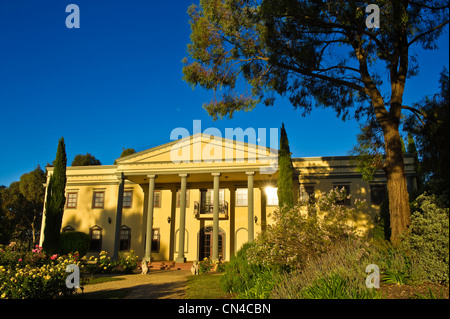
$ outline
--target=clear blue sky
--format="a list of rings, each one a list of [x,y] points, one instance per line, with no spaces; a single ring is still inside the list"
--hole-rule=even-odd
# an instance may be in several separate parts
[[[194,90],[182,80],[181,61],[186,55],[186,45],[189,41],[190,29],[188,23],[187,7],[196,0],[180,1],[94,0],[0,0],[0,185],[8,185],[40,164],[42,168],[55,157],[58,139],[64,136],[69,165],[76,154],[91,153],[104,164],[112,164],[124,148],[132,147],[138,152],[170,141],[170,132],[177,127],[185,127],[192,133],[192,120],[202,120],[202,128],[218,127],[224,135],[225,127],[260,128],[280,127],[285,122],[293,157],[346,155],[355,143],[359,127],[355,121],[343,122],[330,110],[315,109],[309,117],[303,118],[286,100],[278,99],[274,107],[259,106],[251,112],[236,113],[233,119],[213,122],[201,105],[210,100],[210,94],[199,89]],[[408,105],[437,91],[439,74],[443,66],[449,66],[448,31],[439,39],[439,51],[419,51],[420,75],[408,81],[404,99]],[[76,3],[81,10],[80,29],[68,29],[65,25],[67,4]]]

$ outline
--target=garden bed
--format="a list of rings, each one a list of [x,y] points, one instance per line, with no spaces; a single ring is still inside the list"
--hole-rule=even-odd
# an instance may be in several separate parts
[[[384,299],[449,299],[449,287],[447,286],[431,283],[426,283],[418,285],[413,285],[381,284],[380,291]]]

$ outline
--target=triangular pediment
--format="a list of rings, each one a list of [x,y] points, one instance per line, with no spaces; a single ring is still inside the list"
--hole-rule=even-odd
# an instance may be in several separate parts
[[[248,143],[211,135],[198,133],[200,134],[193,135],[165,144],[120,158],[116,160],[117,165],[145,163],[163,163],[167,162],[180,163],[198,163],[203,162],[207,163],[224,161],[235,162],[255,162],[259,160],[265,160],[270,156],[276,156],[278,151],[277,149],[258,144]]]
[[[254,165],[256,166],[273,164],[279,154],[277,148],[271,148],[264,145],[265,139],[256,143],[247,143],[235,140],[202,133],[198,133],[178,140],[120,158],[116,160],[116,164],[121,167],[139,166],[142,170],[143,166],[152,166],[157,165],[164,166],[176,164],[192,166],[202,166],[240,164]]]

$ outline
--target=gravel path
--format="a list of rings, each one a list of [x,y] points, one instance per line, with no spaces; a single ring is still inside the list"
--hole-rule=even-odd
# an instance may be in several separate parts
[[[110,292],[116,290],[121,290],[119,295],[125,295],[124,299],[184,299],[184,293],[187,276],[192,274],[189,270],[156,270],[147,275],[137,274],[124,275],[114,276],[117,278],[125,278],[122,280],[105,282],[96,284],[86,285],[83,292],[84,298],[98,298],[96,292]]]

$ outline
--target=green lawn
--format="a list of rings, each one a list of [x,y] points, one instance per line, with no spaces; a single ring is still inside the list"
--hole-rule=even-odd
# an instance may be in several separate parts
[[[212,273],[208,274],[203,274],[195,276],[193,275],[188,277],[186,286],[185,297],[187,299],[228,299],[232,298],[231,294],[224,292],[220,287],[220,278],[222,274],[218,273]]]

